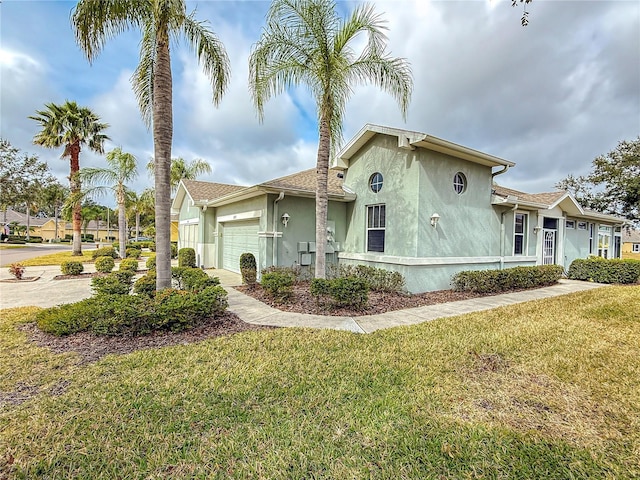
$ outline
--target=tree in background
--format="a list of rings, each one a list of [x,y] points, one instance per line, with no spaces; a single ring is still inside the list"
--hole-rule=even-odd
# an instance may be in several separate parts
[[[386,53],[385,23],[370,5],[358,5],[349,18],[345,20],[338,15],[336,4],[334,0],[274,0],[267,15],[267,24],[260,39],[250,54],[250,88],[254,104],[262,121],[265,102],[273,96],[297,85],[304,85],[309,88],[315,99],[319,126],[319,142],[317,156],[316,217],[316,251],[315,278],[325,278],[325,255],[327,238],[328,178],[329,158],[342,141],[342,127],[347,103],[355,85],[371,83],[388,92],[398,101],[402,113],[406,116],[412,89],[412,77],[409,63],[404,58],[394,58]],[[362,52],[357,56],[354,43],[359,40],[359,34],[367,35],[368,41]]]
[[[210,164],[204,160],[197,158],[187,163],[183,158],[179,157],[171,159],[170,177],[171,193],[174,194],[179,184],[181,179],[196,180],[199,175],[206,173],[211,173],[212,171]],[[147,163],[147,168],[153,175],[155,161],[152,159]]]
[[[2,224],[7,223],[6,212],[8,207],[20,208],[28,198],[33,196],[33,190],[32,185],[36,183],[47,184],[54,181],[47,164],[34,155],[27,154],[12,146],[9,141],[0,138],[0,207],[4,213]]]
[[[118,218],[120,250],[120,258],[126,258],[125,246],[127,241],[126,218],[127,183],[131,182],[138,176],[137,165],[137,161],[134,155],[124,152],[119,147],[107,153],[106,158],[108,168],[85,168],[81,170],[80,175],[81,179],[89,184],[92,188],[86,192],[102,192],[106,190],[110,190],[114,192],[118,211]],[[108,184],[100,186],[95,184],[101,183]]]
[[[143,216],[153,216],[154,210],[154,197],[155,197],[153,189],[149,188],[143,191],[140,195],[131,191],[127,201],[128,211],[133,217],[135,225],[135,236],[136,238],[140,236],[140,232],[141,220]],[[150,224],[153,221],[152,218]]]
[[[637,224],[640,224],[640,136],[632,141],[620,141],[615,149],[594,159],[592,163],[592,171],[587,175],[577,177],[570,175],[556,184],[557,188],[570,191],[582,205],[605,213],[618,214]]]
[[[80,0],[72,15],[72,23],[77,41],[90,62],[98,55],[106,41],[131,28],[139,28],[142,32],[140,61],[132,77],[133,88],[138,100],[143,119],[153,128],[155,171],[155,182],[156,270],[157,274],[156,288],[160,290],[171,286],[170,206],[171,202],[170,171],[173,128],[171,60],[169,46],[171,36],[175,39],[182,35],[197,54],[202,68],[211,81],[214,104],[218,104],[227,87],[229,79],[229,60],[223,45],[205,22],[196,21],[195,12],[187,14],[185,0],[111,0]]]
[[[28,117],[39,123],[42,130],[34,137],[33,142],[47,148],[64,148],[61,158],[70,158],[70,175],[69,177],[71,196],[79,196],[81,192],[81,182],[78,175],[80,169],[79,158],[82,146],[86,145],[92,151],[102,154],[105,140],[110,139],[102,132],[107,128],[108,124],[100,122],[100,118],[88,108],[78,106],[76,102],[67,101],[60,106],[53,103],[46,104],[46,110],[36,111],[37,115]],[[73,243],[72,256],[82,255],[81,246],[81,228],[82,220],[80,203],[76,202],[73,211]]]
[[[58,241],[59,237],[58,230],[60,212],[66,200],[69,196],[69,189],[65,187],[56,181],[44,188],[41,192],[41,211],[44,211],[49,217],[53,216],[55,221],[55,231],[54,240]]]

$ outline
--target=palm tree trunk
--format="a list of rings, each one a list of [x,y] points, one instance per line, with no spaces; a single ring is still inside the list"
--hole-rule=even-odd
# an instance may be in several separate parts
[[[316,211],[316,248],[315,271],[315,278],[326,278],[326,261],[327,223],[328,199],[327,183],[328,185],[328,173],[330,150],[330,144],[329,115],[323,114],[320,123],[320,133],[317,160]]]
[[[70,187],[71,195],[75,197],[80,193],[81,185],[79,177],[79,161],[80,145],[78,141],[70,146]],[[72,256],[82,256],[81,243],[81,231],[82,225],[81,202],[77,201],[73,206],[73,241]]]
[[[26,206],[26,230],[25,237],[27,241],[30,239],[30,212],[29,201],[27,201]]]
[[[125,199],[124,191],[117,191],[118,214],[119,236],[119,250],[120,258],[122,259],[126,258],[126,247],[127,243],[126,226]]]
[[[156,69],[154,77],[153,106],[153,129],[155,166],[154,170],[155,182],[155,214],[156,236],[156,272],[157,276],[156,289],[160,290],[171,287],[170,213],[170,176],[172,135],[173,131],[172,118],[172,82],[168,32],[166,27],[157,33],[156,60]]]
[[[136,228],[135,226],[136,235],[136,239],[139,238],[140,234],[140,214],[139,210],[136,210],[135,216]]]

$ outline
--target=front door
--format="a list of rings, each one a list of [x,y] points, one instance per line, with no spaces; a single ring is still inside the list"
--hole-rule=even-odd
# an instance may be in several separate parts
[[[556,230],[544,229],[543,232],[543,265],[550,265],[555,264],[556,258]]]

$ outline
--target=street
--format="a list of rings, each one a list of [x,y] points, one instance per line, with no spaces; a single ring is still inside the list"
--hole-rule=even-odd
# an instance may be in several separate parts
[[[62,251],[71,251],[71,244],[28,244],[23,246],[11,245],[6,245],[6,249],[4,244],[0,246],[0,267],[6,267],[12,263],[19,262],[36,257]],[[87,246],[83,245],[83,249],[88,248],[94,249],[96,245],[92,244]]]

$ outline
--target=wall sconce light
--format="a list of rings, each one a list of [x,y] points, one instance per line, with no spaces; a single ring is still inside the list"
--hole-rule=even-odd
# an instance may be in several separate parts
[[[438,222],[440,218],[440,215],[436,213],[435,213],[431,216],[430,220],[430,224],[435,228],[437,227]]]
[[[289,218],[290,220],[290,216],[288,213],[284,213],[281,218],[282,220],[282,222],[285,227],[286,228],[288,224]]]
[[[533,229],[534,234],[538,234],[542,229],[543,228],[539,226],[535,226]]]

